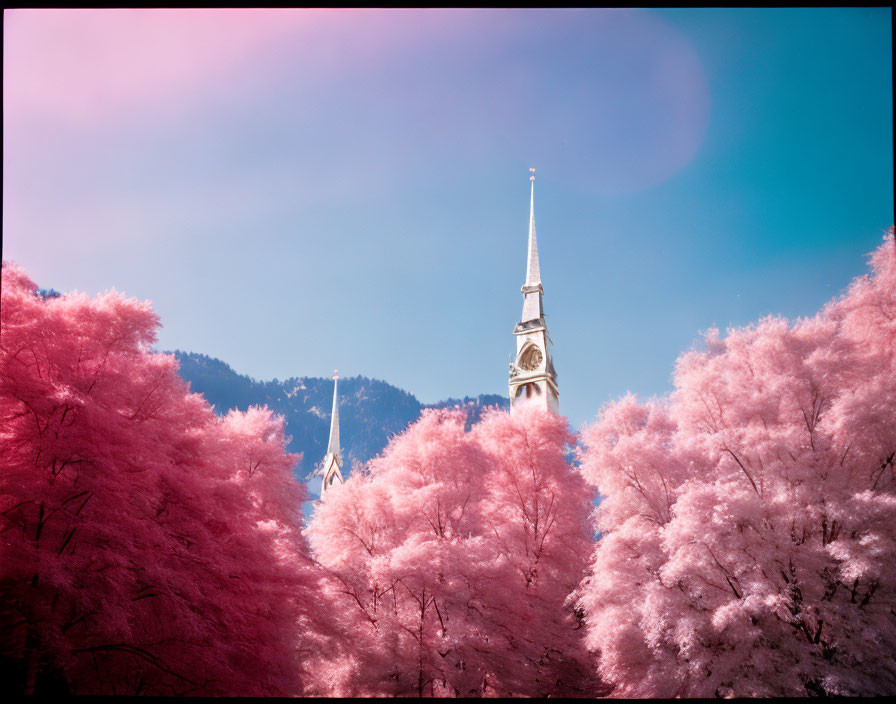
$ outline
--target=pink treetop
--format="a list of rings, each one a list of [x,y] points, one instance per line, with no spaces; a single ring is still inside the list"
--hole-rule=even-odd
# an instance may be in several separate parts
[[[471,626],[461,603],[465,562],[476,564],[477,557],[462,550],[477,521],[470,515],[477,510],[482,489],[475,475],[485,469],[485,459],[464,432],[464,418],[460,412],[427,412],[410,431],[392,441],[384,456],[370,463],[369,474],[354,474],[344,485],[325,494],[308,529],[316,557],[342,582],[343,601],[335,607],[345,616],[347,629],[357,629],[358,637],[352,655],[358,665],[345,673],[350,681],[331,683],[333,693],[366,695],[433,694],[452,686],[464,695],[479,685],[476,668],[464,667],[462,650]]]
[[[896,692],[896,668],[892,656],[896,643],[896,578],[892,557],[896,548],[896,480],[893,461],[896,445],[896,255],[889,240],[872,257],[873,274],[855,281],[842,299],[831,302],[819,315],[793,323],[771,317],[721,338],[715,330],[706,335],[706,349],[682,355],[675,369],[675,391],[668,400],[640,405],[630,396],[604,409],[598,423],[585,431],[584,472],[605,497],[596,518],[603,534],[582,591],[590,647],[600,654],[599,671],[622,696],[804,695],[808,693],[879,694]]]
[[[263,408],[217,418],[206,402],[179,378],[174,357],[150,352],[158,321],[150,306],[111,292],[92,299],[80,293],[44,301],[21,269],[4,265],[0,349],[0,439],[3,467],[0,476],[0,575],[0,650],[19,669],[25,692],[38,691],[54,677],[74,693],[169,694],[298,694],[308,680],[302,670],[308,649],[322,640],[317,592],[320,575],[311,564],[299,529],[304,491],[290,476],[296,458],[285,453],[282,421]]]
[[[571,439],[565,421],[530,408],[511,417],[494,411],[470,432],[464,432],[464,414],[459,411],[428,411],[361,474],[354,474],[343,486],[326,493],[308,529],[315,555],[340,579],[343,627],[359,634],[351,651],[320,668],[332,674],[324,690],[335,694],[400,695],[544,695],[580,687],[588,679],[575,618],[565,601],[583,573],[590,536],[587,523],[588,491],[582,479],[563,461],[563,445]]]

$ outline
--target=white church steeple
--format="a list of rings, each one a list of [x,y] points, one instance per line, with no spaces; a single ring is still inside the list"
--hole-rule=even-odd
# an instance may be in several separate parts
[[[322,495],[336,483],[341,484],[345,482],[341,471],[343,464],[340,446],[339,429],[338,398],[337,388],[338,382],[338,371],[334,371],[334,384],[333,401],[328,449],[323,461],[322,471],[323,475]]]
[[[522,318],[523,322],[539,318],[543,316],[542,303],[543,288],[541,282],[535,223],[534,210],[534,174],[530,179],[531,188],[530,195],[530,217],[529,224],[526,280],[522,290],[524,294],[524,302]],[[529,170],[534,173],[534,168]]]
[[[559,394],[550,349],[552,342],[547,331],[543,308],[543,287],[541,281],[534,212],[534,169],[530,169],[530,211],[526,276],[525,284],[521,288],[524,298],[521,320],[514,328],[517,344],[516,360],[510,364],[509,390],[512,414],[514,406],[526,399],[533,398],[544,408],[555,413],[559,411]]]

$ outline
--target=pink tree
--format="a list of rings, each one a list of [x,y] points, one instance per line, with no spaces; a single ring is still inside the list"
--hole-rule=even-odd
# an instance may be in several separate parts
[[[793,323],[771,317],[721,338],[715,330],[706,335],[706,350],[687,353],[678,361],[671,398],[640,405],[630,396],[604,409],[597,424],[585,430],[584,474],[605,496],[596,516],[602,535],[580,595],[588,626],[588,645],[599,654],[598,671],[623,696],[744,696],[896,693],[896,575],[893,559],[896,549],[896,249],[888,240],[872,255],[872,274],[854,281],[844,298],[831,302],[816,316]]]
[[[61,681],[71,693],[148,694],[298,694],[308,679],[303,666],[323,640],[317,594],[321,577],[310,561],[299,529],[304,491],[290,476],[296,458],[285,453],[282,420],[263,408],[217,418],[205,401],[178,378],[175,358],[150,352],[158,321],[149,306],[110,292],[93,299],[78,293],[44,301],[21,269],[4,265],[0,346],[0,522],[0,649],[11,684],[31,693]]]
[[[566,600],[583,574],[590,538],[587,520],[589,497],[584,481],[563,461],[564,444],[571,441],[565,420],[532,409],[510,416],[494,411],[470,432],[464,432],[464,414],[459,411],[428,411],[361,474],[325,495],[308,529],[316,556],[339,580],[335,595],[345,630],[357,632],[355,645],[336,662],[320,667],[330,675],[322,690],[335,694],[445,696],[496,695],[542,695],[583,691],[590,678],[576,618]]]
[[[508,571],[499,590],[489,585],[488,575],[483,582],[482,602],[492,608],[482,614],[491,640],[500,646],[494,669],[500,692],[533,696],[592,696],[605,690],[592,676],[580,628],[570,597],[584,572],[592,541],[589,517],[593,495],[579,472],[567,464],[564,451],[575,444],[566,419],[531,407],[508,413],[492,412],[473,428],[473,436],[490,458],[491,471],[487,476],[487,496],[483,506],[483,535],[489,543],[491,564]]]

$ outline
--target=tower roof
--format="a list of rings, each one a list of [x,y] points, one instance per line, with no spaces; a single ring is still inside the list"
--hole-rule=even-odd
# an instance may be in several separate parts
[[[525,286],[536,286],[541,283],[535,224],[534,209],[534,174],[530,178],[531,187],[530,202],[530,216],[528,242],[528,250],[526,276]],[[534,173],[534,168],[529,170]]]
[[[339,426],[338,403],[337,384],[338,386],[338,373],[334,371],[334,386],[333,401],[328,448],[327,452],[338,457],[341,453],[340,449]]]

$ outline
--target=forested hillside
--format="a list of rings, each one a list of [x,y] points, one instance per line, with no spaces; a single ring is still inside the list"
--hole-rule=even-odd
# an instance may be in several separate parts
[[[192,390],[203,394],[220,415],[233,408],[245,410],[252,405],[266,405],[286,418],[286,432],[291,438],[288,448],[290,452],[303,453],[303,459],[296,471],[297,478],[304,481],[326,452],[332,403],[333,379],[310,377],[296,377],[285,380],[258,381],[236,372],[225,362],[207,355],[179,351],[173,352],[180,363],[180,375],[191,384]],[[468,423],[477,421],[484,407],[494,405],[504,408],[509,402],[504,396],[483,394],[475,398],[449,399],[433,404],[423,404],[411,394],[384,381],[360,376],[340,378],[339,391],[340,430],[343,453],[347,469],[377,455],[385,446],[392,435],[402,432],[412,421],[416,420],[424,408],[463,405],[468,411]]]

